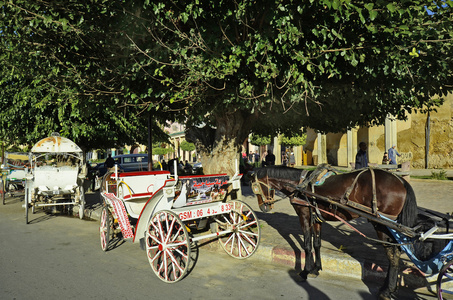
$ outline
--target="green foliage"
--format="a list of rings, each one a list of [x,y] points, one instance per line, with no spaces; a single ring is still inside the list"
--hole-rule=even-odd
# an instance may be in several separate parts
[[[445,180],[449,179],[447,177],[447,172],[445,170],[441,169],[441,170],[438,171],[440,172],[432,171],[431,174],[431,178],[437,180]]]
[[[295,134],[291,136],[281,135],[280,138],[280,144],[287,146],[300,146],[305,145],[307,136],[303,133],[304,134]]]
[[[182,141],[180,144],[180,146],[181,150],[186,151],[194,151],[196,148],[194,144],[186,141]]]
[[[262,146],[271,144],[272,138],[271,136],[262,136],[258,134],[252,134],[249,138],[249,142],[254,145],[258,146]]]
[[[338,132],[357,125],[382,124],[389,113],[403,120],[407,111],[422,109],[436,95],[441,97],[452,91],[452,1],[440,6],[430,1],[360,1],[356,0],[286,1],[275,0],[247,1],[178,0],[172,1],[107,1],[103,0],[79,1],[55,1],[5,0],[0,8],[0,58],[3,63],[0,69],[0,137],[6,141],[33,142],[55,130],[90,148],[144,141],[147,119],[151,113],[154,135],[166,120],[186,122],[190,131],[196,127],[198,140],[214,144],[223,140],[235,140],[238,147],[252,131],[264,135],[295,132],[303,126],[326,132]]]
[[[168,155],[166,154],[170,153],[174,152],[174,150],[170,148],[157,147],[153,147],[152,151],[153,155],[157,155],[161,156]]]

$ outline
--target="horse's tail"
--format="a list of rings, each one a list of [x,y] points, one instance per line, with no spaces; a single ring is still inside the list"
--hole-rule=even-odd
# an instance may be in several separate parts
[[[405,202],[402,210],[398,217],[398,223],[409,227],[413,227],[416,225],[418,214],[418,208],[417,206],[415,193],[413,189],[409,183],[405,180],[401,179],[402,180],[407,193],[406,196]]]

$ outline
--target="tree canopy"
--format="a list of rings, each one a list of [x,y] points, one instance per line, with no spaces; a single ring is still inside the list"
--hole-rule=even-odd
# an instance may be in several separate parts
[[[203,153],[212,160],[203,162],[204,169],[209,172],[209,163],[226,164],[216,158],[220,155],[230,160],[234,157],[223,153],[230,146],[234,154],[251,131],[266,135],[278,131],[284,133],[307,127],[326,132],[338,132],[357,125],[382,124],[388,114],[404,119],[405,112],[421,108],[436,95],[441,96],[452,90],[452,1],[430,1],[290,0],[234,1],[212,0],[135,1],[112,0],[61,1],[29,0],[0,0],[1,13],[0,24],[0,58],[8,64],[2,67],[0,124],[16,134],[10,136],[28,138],[53,126],[70,136],[86,139],[87,144],[96,141],[91,137],[127,142],[127,138],[138,140],[143,131],[142,116],[151,113],[155,122],[168,120],[186,122],[188,139],[206,147]],[[17,114],[22,102],[26,102],[24,115]],[[11,99],[6,107],[3,99]]]

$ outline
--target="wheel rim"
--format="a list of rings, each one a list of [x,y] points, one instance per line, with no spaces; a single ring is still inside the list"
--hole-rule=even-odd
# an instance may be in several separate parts
[[[249,257],[254,254],[260,242],[260,228],[258,220],[252,209],[246,203],[236,200],[226,202],[232,205],[232,210],[227,214],[222,215],[221,220],[225,223],[220,225],[220,230],[232,229],[232,232],[219,238],[219,242],[222,248],[232,257],[240,259],[244,259]]]
[[[438,276],[437,283],[437,289],[438,299],[453,299],[453,261],[451,261],[442,267],[442,268]]]
[[[162,211],[155,214],[150,220],[148,224],[148,228],[146,234],[146,249],[149,262],[155,274],[163,281],[169,283],[173,283],[182,279],[186,274],[189,266],[191,249],[188,234],[185,226],[176,214],[169,211]]]
[[[108,209],[105,207],[102,211],[101,217],[100,228],[100,235],[101,247],[103,251],[107,251],[110,239],[110,219]]]

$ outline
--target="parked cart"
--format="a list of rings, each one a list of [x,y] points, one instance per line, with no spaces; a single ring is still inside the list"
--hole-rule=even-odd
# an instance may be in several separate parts
[[[34,145],[30,153],[30,171],[26,174],[25,195],[25,213],[26,223],[29,224],[29,212],[34,213],[36,208],[43,207],[62,207],[71,208],[78,207],[78,212],[80,219],[84,217],[85,197],[83,183],[86,176],[86,170],[83,157],[83,152],[80,147],[70,140],[57,134],[51,136],[43,139]]]
[[[217,175],[172,177],[168,171],[161,171],[118,173],[117,171],[106,173],[101,188],[101,194],[105,203],[102,213],[100,227],[101,248],[105,251],[109,250],[119,237],[138,243],[146,250],[148,260],[155,274],[164,282],[171,283],[179,281],[187,274],[191,259],[191,251],[197,241],[204,239],[218,238],[221,247],[232,257],[242,259],[250,257],[256,250],[260,241],[260,229],[256,215],[248,205],[238,199],[240,192],[240,176],[236,175],[231,178],[225,174]],[[211,232],[205,233],[209,228]]]
[[[24,195],[23,194],[25,183],[25,175],[28,170],[29,164],[29,158],[28,153],[5,152],[4,156],[4,160],[1,166],[0,187],[0,192],[3,204],[5,204],[6,196]]]

